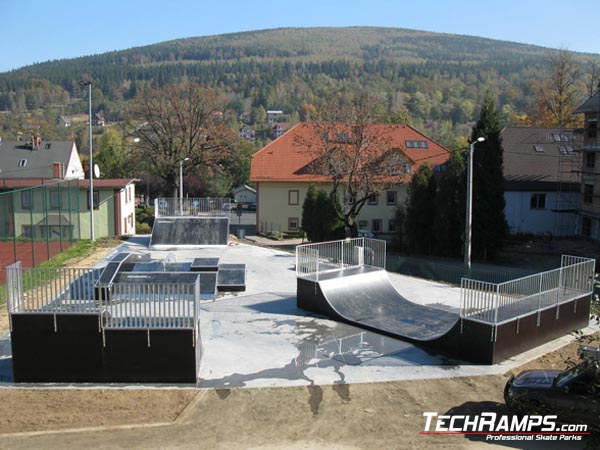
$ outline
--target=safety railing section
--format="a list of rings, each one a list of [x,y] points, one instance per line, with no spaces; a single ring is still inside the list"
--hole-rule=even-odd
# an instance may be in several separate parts
[[[155,201],[155,217],[177,217],[214,216],[226,216],[230,215],[231,207],[231,198],[157,198]]]
[[[335,241],[300,245],[296,247],[296,277],[318,281],[320,276],[324,273],[346,269],[368,266],[385,269],[386,255],[386,241],[367,238],[355,238]]]
[[[501,323],[582,297],[592,294],[595,265],[595,259],[567,256],[563,256],[560,268],[501,283],[489,283],[463,278],[461,285],[461,316],[488,323],[497,324]]]
[[[99,273],[98,269],[82,268],[22,268],[21,261],[6,267],[7,308],[9,313],[98,313],[98,307],[94,299],[94,286]]]
[[[111,286],[108,293],[102,301],[102,329],[192,329],[197,330],[199,318],[200,284],[199,279],[193,284],[122,284],[116,283]]]

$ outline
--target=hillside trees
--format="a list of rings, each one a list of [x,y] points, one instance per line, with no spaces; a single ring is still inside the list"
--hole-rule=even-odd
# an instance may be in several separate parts
[[[205,88],[193,82],[168,85],[162,88],[151,88],[138,93],[130,105],[128,114],[131,121],[138,124],[134,134],[140,139],[134,149],[140,161],[144,161],[152,173],[160,177],[166,184],[174,197],[177,197],[179,163],[186,158],[190,158],[184,165],[186,171],[195,170],[208,178],[228,171],[236,138],[232,130],[214,113],[223,109],[223,102],[212,89]]]

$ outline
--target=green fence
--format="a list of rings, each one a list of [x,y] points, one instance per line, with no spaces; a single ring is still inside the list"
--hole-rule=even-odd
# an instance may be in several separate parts
[[[67,248],[81,237],[82,223],[82,210],[87,210],[86,196],[87,190],[80,188],[79,180],[43,182],[40,186],[19,188],[17,180],[11,180],[10,184],[5,180],[0,182],[0,263],[3,268],[17,261],[22,261],[24,267],[33,267]]]
[[[533,270],[530,271],[522,269],[507,268],[492,266],[473,265],[470,271],[467,271],[460,262],[443,261],[393,255],[388,255],[386,263],[386,267],[388,271],[416,277],[434,281],[439,281],[460,286],[462,277],[469,278],[492,283],[501,283],[532,274]]]

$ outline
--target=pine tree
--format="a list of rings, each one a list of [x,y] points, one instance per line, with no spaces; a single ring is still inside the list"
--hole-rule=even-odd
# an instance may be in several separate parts
[[[422,165],[412,178],[408,189],[409,195],[406,216],[406,230],[408,241],[408,247],[415,252],[420,253],[430,254],[434,247],[434,239],[433,228],[435,213],[435,201],[437,186],[431,166],[427,163]]]
[[[486,259],[494,256],[502,246],[502,242],[507,233],[508,228],[504,213],[505,204],[503,184],[503,150],[500,135],[501,130],[493,95],[488,91],[480,112],[480,117],[472,131],[471,142],[483,136],[486,140],[477,144],[474,149],[473,182],[473,218],[472,233],[473,255]]]
[[[459,151],[453,151],[442,176],[439,183],[439,188],[435,200],[434,236],[443,236],[443,239],[436,240],[436,244],[435,253],[441,256],[460,256],[463,248],[464,238],[465,198],[466,194],[465,190],[464,161],[463,157]]]

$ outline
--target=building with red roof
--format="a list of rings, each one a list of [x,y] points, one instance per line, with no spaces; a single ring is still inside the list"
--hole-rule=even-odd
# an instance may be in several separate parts
[[[315,123],[300,123],[253,155],[251,165],[250,180],[256,183],[257,195],[257,231],[262,232],[278,231],[287,232],[300,232],[302,207],[309,186],[313,184],[324,189],[331,189],[331,178],[310,170],[310,166],[326,147],[325,137],[320,135],[323,127]],[[407,196],[407,185],[412,175],[423,164],[427,163],[436,168],[443,166],[450,157],[450,151],[409,125],[387,124],[375,124],[367,126],[367,131],[374,136],[385,136],[386,143],[393,151],[397,151],[403,161],[402,174],[399,178],[400,182],[371,200],[363,207],[357,219],[359,229],[381,234],[393,234],[396,230],[395,217],[396,209],[400,206],[404,206]]]

